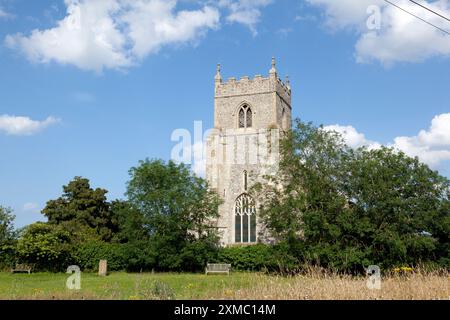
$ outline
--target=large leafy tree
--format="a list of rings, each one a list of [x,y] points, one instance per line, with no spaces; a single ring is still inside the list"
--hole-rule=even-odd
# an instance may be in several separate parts
[[[10,244],[16,238],[17,234],[14,228],[13,222],[14,222],[15,217],[13,214],[11,209],[0,206],[0,246]]]
[[[446,198],[447,200],[443,202],[438,212],[436,217],[433,221],[431,229],[432,236],[438,239],[438,243],[436,253],[437,258],[439,258],[440,265],[446,266],[449,270],[450,268],[450,207],[450,191],[448,191]]]
[[[117,223],[117,231],[113,239],[114,242],[125,243],[134,243],[142,241],[147,241],[149,237],[148,229],[146,228],[146,224],[144,216],[141,211],[134,207],[132,205],[129,201],[116,200],[111,203],[111,209],[114,219]]]
[[[0,206],[0,268],[7,265],[11,264],[14,259],[14,254],[15,244],[17,237],[17,233],[15,229],[13,224],[15,217],[13,214],[11,209]]]
[[[316,213],[326,212],[330,214],[336,214],[342,212],[346,207],[346,197],[339,192],[338,182],[342,174],[342,165],[347,149],[340,136],[320,130],[309,123],[304,123],[296,120],[296,129],[287,133],[280,143],[281,158],[278,175],[274,176],[266,176],[267,181],[256,184],[254,189],[263,205],[261,215],[262,219],[276,237],[280,239],[295,240],[306,234],[307,238],[323,237],[324,233],[314,229],[310,231],[304,221],[321,223],[322,228],[330,228],[329,232],[333,234],[333,226],[329,226],[320,222],[323,217]]]
[[[363,148],[353,152],[351,157],[343,169],[346,174],[343,178],[343,191],[352,202],[351,217],[356,220],[358,229],[347,223],[348,228],[344,229],[358,245],[370,247],[372,261],[382,261],[386,264],[392,265],[397,263],[414,264],[424,261],[436,261],[440,259],[439,249],[444,243],[448,243],[449,221],[450,212],[448,210],[449,199],[448,194],[450,185],[448,179],[443,177],[415,158],[408,157],[403,153],[387,148],[383,148],[376,150],[367,150]]]
[[[47,217],[50,224],[62,225],[82,241],[93,238],[108,241],[112,238],[117,228],[117,223],[110,209],[110,205],[106,198],[107,190],[99,188],[95,189],[91,188],[89,180],[81,177],[75,177],[69,184],[63,187],[63,195],[57,199],[48,201],[46,206],[41,212]]]
[[[377,264],[384,267],[402,263],[413,264],[421,262],[444,260],[448,255],[449,205],[449,181],[415,159],[390,149],[369,150],[363,149],[353,150],[347,147],[339,134],[297,120],[294,129],[285,136],[281,143],[282,158],[278,176],[266,177],[269,182],[257,185],[255,189],[262,205],[259,213],[273,235],[290,246],[291,250],[299,259],[342,270],[357,271],[370,264]]]
[[[203,266],[207,259],[209,254],[213,254],[216,248],[218,238],[216,230],[213,226],[213,221],[218,215],[219,197],[213,192],[209,190],[205,180],[194,175],[187,166],[170,161],[166,163],[160,160],[146,160],[140,162],[139,166],[131,168],[130,173],[131,178],[128,184],[127,195],[132,206],[142,212],[145,220],[144,225],[151,240],[152,250],[158,254],[156,265],[162,269],[195,269]]]

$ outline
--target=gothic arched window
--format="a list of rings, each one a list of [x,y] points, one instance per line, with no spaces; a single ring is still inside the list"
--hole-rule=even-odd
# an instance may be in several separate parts
[[[252,197],[245,193],[237,197],[235,204],[235,243],[256,243],[256,208],[255,203]]]
[[[246,105],[245,105],[241,107],[239,111],[239,128],[248,128],[252,127],[252,113],[251,108]]]

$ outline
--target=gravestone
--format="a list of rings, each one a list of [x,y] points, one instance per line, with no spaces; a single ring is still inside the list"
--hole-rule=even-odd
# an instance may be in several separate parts
[[[99,263],[99,273],[98,271],[99,276],[106,276],[107,274],[107,260],[100,260]]]

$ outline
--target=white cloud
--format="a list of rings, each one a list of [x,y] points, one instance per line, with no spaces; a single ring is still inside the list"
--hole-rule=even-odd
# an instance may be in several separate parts
[[[376,61],[388,66],[398,62],[420,62],[431,57],[438,56],[450,57],[450,36],[391,5],[379,0],[342,0],[338,1],[332,0],[306,0],[311,4],[321,8],[325,11],[326,25],[334,31],[344,28],[355,29],[359,36],[355,48],[356,60],[361,63]],[[400,0],[394,2],[406,10],[450,32],[450,28],[447,21],[420,7],[407,0]],[[381,15],[381,25],[379,29],[369,30],[367,23],[370,14],[366,10],[372,5],[378,5]],[[420,1],[428,7],[446,16],[450,16],[450,0]]]
[[[437,115],[432,121],[430,128],[427,130],[421,130],[417,136],[409,137],[399,137],[395,138],[393,146],[411,156],[417,156],[424,162],[433,167],[437,166],[442,162],[450,160],[450,113]]]
[[[81,69],[99,72],[106,68],[111,69],[119,69],[132,66],[148,55],[156,52],[165,45],[172,44],[178,44],[195,41],[204,34],[207,30],[217,28],[219,21],[219,10],[206,5],[202,9],[187,11],[176,11],[177,0],[171,0],[64,0],[68,10],[66,17],[57,22],[57,26],[53,28],[44,30],[33,30],[30,35],[16,34],[7,36],[5,40],[7,46],[21,50],[29,60],[40,63],[48,63],[52,61],[62,64],[71,64]]]
[[[224,7],[228,9],[229,13],[226,19],[228,22],[235,23],[240,23],[246,25],[251,31],[255,37],[257,33],[256,25],[260,22],[261,14],[261,8],[262,8],[272,3],[272,0],[219,0],[219,7]]]
[[[330,125],[323,128],[328,131],[335,131],[341,134],[348,146],[352,148],[357,148],[365,146],[369,149],[374,149],[379,148],[382,146],[377,142],[366,139],[365,135],[357,131],[354,127],[350,126]]]
[[[367,8],[372,5],[384,5],[383,0],[338,0],[340,1],[332,0],[305,0],[310,4],[321,8],[324,10],[325,22],[328,27],[336,30],[349,27],[352,28],[360,26],[364,24],[368,17]]]
[[[10,135],[31,135],[36,133],[56,123],[60,120],[53,117],[49,117],[43,121],[39,121],[33,120],[28,117],[18,116],[0,115],[0,132],[2,131]]]
[[[422,130],[415,136],[410,137],[406,136],[396,137],[392,143],[387,144],[388,147],[392,147],[403,152],[412,157],[417,157],[423,162],[427,164],[432,168],[436,168],[444,162],[450,160],[450,113],[445,113],[434,117],[428,130]],[[366,139],[365,135],[358,132],[353,126],[347,126],[333,125],[324,127],[324,129],[336,131],[342,134],[343,138],[350,147],[355,148],[365,146],[371,149],[380,148],[381,144],[377,142]]]

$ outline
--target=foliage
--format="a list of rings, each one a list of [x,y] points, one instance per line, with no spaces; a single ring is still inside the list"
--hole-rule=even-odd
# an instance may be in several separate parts
[[[73,247],[70,238],[70,233],[60,227],[55,225],[38,222],[30,225],[25,228],[17,244],[17,253],[20,262],[34,264],[37,270],[60,271],[65,270],[73,261],[72,257]]]
[[[97,271],[98,269],[99,261],[103,259],[107,260],[108,270],[111,271],[148,271],[153,268],[154,260],[151,253],[148,249],[148,243],[128,243],[124,244],[99,242],[88,242],[77,248],[75,252],[77,264],[85,271]]]
[[[158,253],[152,250],[151,242],[143,240],[125,244],[122,245],[125,252],[125,258],[126,266],[125,270],[131,272],[137,272],[150,271],[154,269],[156,265],[155,261]]]
[[[12,213],[12,210],[9,208],[5,208],[1,206],[0,207],[0,245],[3,245],[8,244],[16,239],[17,234],[15,232],[13,224],[15,217]]]
[[[187,166],[170,161],[166,163],[160,160],[146,160],[140,162],[139,166],[130,170],[131,179],[128,183],[127,194],[130,204],[142,213],[145,221],[145,227],[150,238],[152,251],[157,252],[155,264],[157,269],[168,270],[193,270],[203,268],[209,256],[216,250],[218,239],[216,230],[212,227],[212,220],[218,216],[219,197],[213,192],[209,190],[206,181],[192,174]]]
[[[85,271],[98,271],[99,261],[103,259],[107,260],[108,271],[120,271],[126,269],[126,259],[125,248],[122,244],[95,242],[89,242],[82,245],[77,249],[76,256],[77,264]]]
[[[402,153],[386,148],[371,150],[362,149],[355,151],[344,169],[347,174],[342,180],[343,186],[342,190],[352,202],[351,209],[353,225],[343,230],[347,235],[353,237],[353,244],[357,239],[358,245],[370,248],[370,256],[372,260],[386,266],[403,264],[410,265],[439,259],[441,254],[438,249],[448,241],[450,211],[444,209],[449,203],[448,192],[450,185],[448,180],[430,169],[416,158],[411,158]]]
[[[88,179],[77,177],[63,188],[63,195],[57,199],[48,201],[43,213],[48,217],[48,223],[36,223],[24,228],[18,240],[12,224],[14,217],[9,209],[0,207],[0,267],[18,261],[36,264],[37,269],[57,271],[77,262],[84,270],[97,270],[99,259],[106,259],[110,270],[145,271],[153,270],[190,271],[202,270],[207,262],[230,262],[236,270],[267,270],[285,273],[294,271],[301,265],[310,263],[339,271],[361,272],[369,265],[375,264],[387,270],[392,267],[421,265],[450,267],[450,181],[429,168],[417,159],[388,148],[351,150],[344,142],[340,135],[297,120],[294,129],[286,134],[281,142],[280,172],[275,176],[269,176],[254,187],[253,192],[259,203],[259,216],[277,242],[275,246],[258,245],[219,248],[217,230],[214,223],[218,216],[219,196],[208,188],[206,181],[191,173],[188,166],[157,160],[146,160],[131,168],[127,191],[128,200],[107,201],[105,189],[92,189]]]
[[[88,179],[76,177],[69,184],[63,187],[63,195],[57,199],[48,201],[46,206],[41,212],[47,217],[50,224],[63,225],[66,229],[72,233],[78,233],[82,237],[78,240],[81,242],[98,239],[108,241],[112,238],[118,225],[111,215],[110,205],[106,200],[106,196],[107,190],[98,188],[92,190]]]
[[[448,261],[449,235],[449,181],[415,159],[388,148],[369,150],[362,148],[353,151],[345,145],[341,136],[335,132],[329,132],[297,120],[295,128],[287,134],[281,143],[282,156],[279,175],[266,178],[267,182],[256,185],[254,190],[261,203],[260,216],[274,237],[288,245],[289,251],[301,261],[343,271],[361,271],[371,263],[384,267],[441,260]]]
[[[220,250],[216,262],[221,263],[228,263],[232,265],[233,270],[248,271],[264,271],[287,272],[295,270],[298,266],[298,261],[288,253],[287,248],[282,244],[274,246],[262,244],[256,244],[258,245],[244,246],[233,246],[222,248]]]
[[[39,223],[28,226],[21,235],[17,248],[19,257],[22,261],[36,264],[37,270],[64,270],[71,263],[76,263],[84,270],[96,270],[100,259],[108,260],[108,270],[147,271],[152,269],[173,270],[187,270],[192,271],[202,269],[206,262],[214,257],[217,252],[217,235],[211,224],[212,219],[216,217],[219,200],[216,194],[208,190],[206,182],[192,174],[185,165],[176,165],[172,162],[166,164],[161,161],[143,161],[138,168],[131,168],[131,180],[128,187],[129,201],[116,200],[109,204],[106,199],[106,189],[91,189],[88,179],[77,177],[63,188],[64,194],[59,198],[48,202],[43,212],[48,218],[48,223]]]
[[[149,235],[145,225],[145,219],[141,211],[133,207],[128,201],[124,201],[116,200],[111,203],[111,209],[113,218],[117,224],[117,230],[113,237],[113,241],[123,243],[141,241],[146,241],[149,239]]]
[[[11,266],[14,262],[15,250],[15,245],[17,237],[17,233],[14,228],[13,224],[15,217],[12,213],[11,209],[0,206],[0,269]]]

